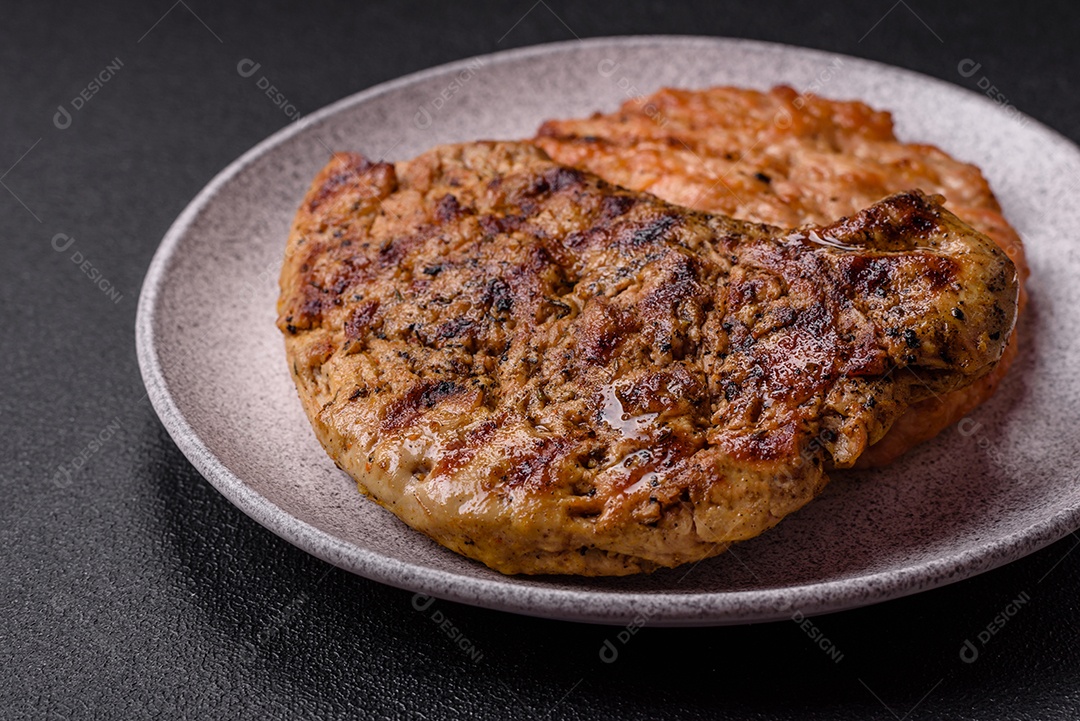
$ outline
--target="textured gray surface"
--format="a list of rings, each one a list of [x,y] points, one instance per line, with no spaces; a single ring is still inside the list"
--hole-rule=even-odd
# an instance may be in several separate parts
[[[587,40],[472,59],[377,87],[302,120],[247,154],[211,183],[170,230],[150,270],[140,304],[138,348],[151,399],[180,447],[203,474],[248,514],[287,539],[344,569],[415,591],[489,607],[559,618],[625,624],[642,617],[651,625],[729,623],[780,619],[844,609],[931,588],[1013,560],[1071,532],[1080,522],[1080,452],[1072,429],[1080,426],[1080,318],[1068,310],[1080,303],[1080,261],[1067,230],[1080,225],[1080,205],[1047,178],[1080,177],[1080,149],[1026,117],[1010,115],[981,97],[930,78],[848,57],[746,41],[682,38]],[[631,92],[647,93],[665,85],[696,87],[725,84],[765,88],[779,82],[802,89],[818,83],[821,93],[894,109],[900,137],[936,144],[982,166],[1030,251],[1032,307],[1023,319],[1022,352],[1000,394],[966,421],[884,471],[839,474],[824,496],[762,537],[695,566],[631,579],[507,578],[438,547],[363,498],[317,446],[286,371],[279,334],[273,324],[277,268],[292,214],[315,171],[326,162],[330,150],[358,150],[373,157],[404,160],[438,143],[480,138],[527,138],[544,119],[613,109]]]
[[[987,77],[1014,105],[1080,141],[1080,57],[1071,52],[1080,9],[1058,3],[796,2],[761,0],[748,4],[619,2],[377,3],[266,4],[258,8],[193,0],[124,6],[41,1],[4,7],[0,47],[0,176],[0,302],[5,371],[0,377],[0,423],[6,465],[0,476],[0,717],[19,719],[275,718],[870,719],[1076,719],[1080,714],[1080,543],[1073,537],[978,577],[890,602],[815,618],[811,629],[789,621],[717,628],[637,630],[550,621],[440,601],[418,612],[409,593],[333,568],[266,531],[209,485],[172,442],[144,395],[134,348],[135,303],[151,257],[170,224],[215,173],[289,120],[255,84],[264,75],[304,113],[402,74],[480,53],[572,37],[663,32],[742,36],[835,50],[911,68],[971,90]],[[52,115],[117,55],[125,66],[61,132]],[[49,240],[64,231],[124,295],[114,304]],[[1031,599],[982,645],[979,637],[1021,593]],[[459,647],[437,622],[446,619],[482,653],[479,660]],[[262,63],[258,75],[241,79],[235,68],[243,57]],[[976,75],[960,77],[957,64],[968,57],[982,64]],[[976,663],[958,656],[966,638],[980,645]],[[610,642],[619,652],[613,664],[598,655]],[[823,637],[843,655],[837,662],[820,647]]]

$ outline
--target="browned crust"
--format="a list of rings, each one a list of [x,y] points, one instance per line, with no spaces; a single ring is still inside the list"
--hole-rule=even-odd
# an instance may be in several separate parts
[[[1027,302],[1023,282],[1029,274],[1022,241],[1002,215],[1000,205],[977,167],[956,160],[934,146],[898,142],[890,114],[857,102],[829,100],[782,86],[767,92],[725,87],[696,90],[664,89],[651,96],[628,101],[617,112],[580,119],[550,120],[542,125],[534,142],[560,163],[581,167],[623,187],[647,191],[676,204],[743,219],[787,227],[810,223],[823,224],[851,214],[886,196],[913,188],[947,197],[947,206],[966,222],[995,241],[1017,266],[1021,283],[1020,308]],[[1018,340],[1014,332],[1010,350],[994,372],[961,391],[915,405],[887,436],[860,457],[859,467],[883,466],[962,418],[995,393],[1016,353]]]
[[[994,368],[1016,316],[1016,269],[996,247],[921,193],[899,194],[836,224],[790,232],[679,209],[647,194],[618,189],[585,172],[557,165],[533,146],[520,143],[474,143],[441,147],[395,166],[340,154],[318,175],[295,220],[282,273],[278,320],[303,404],[326,450],[375,500],[439,542],[504,572],[622,574],[698,560],[769,528],[823,489],[826,465],[850,466],[908,405],[967,384]]]

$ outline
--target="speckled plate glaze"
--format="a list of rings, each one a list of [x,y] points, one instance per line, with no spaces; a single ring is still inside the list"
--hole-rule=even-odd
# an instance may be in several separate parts
[[[951,84],[873,62],[797,48],[731,39],[646,37],[587,40],[498,53],[424,71],[356,94],[285,128],[232,163],[199,194],[166,234],[144,281],[137,319],[137,353],[149,395],[166,428],[187,457],[227,498],[271,531],[330,563],[384,583],[442,598],[525,614],[610,624],[709,625],[764,621],[843,610],[941,586],[1009,562],[1064,536],[1080,525],[1080,254],[1073,235],[1080,226],[1080,149],[1048,128]],[[529,138],[543,119],[612,110],[629,97],[669,85],[698,88],[721,83],[765,89],[779,82],[838,98],[859,98],[894,112],[901,138],[933,143],[982,167],[1026,243],[1033,273],[1019,357],[999,394],[965,421],[882,472],[836,474],[824,495],[762,536],[698,565],[623,579],[506,577],[435,545],[359,494],[350,479],[330,462],[311,432],[286,369],[282,340],[274,325],[277,275],[291,218],[312,177],[333,150],[358,150],[374,158],[406,159],[440,143],[486,138]]]

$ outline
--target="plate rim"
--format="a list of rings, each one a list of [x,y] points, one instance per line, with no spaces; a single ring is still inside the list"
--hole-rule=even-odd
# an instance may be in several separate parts
[[[1080,526],[1080,504],[1060,510],[1041,521],[977,547],[911,565],[827,581],[759,590],[688,593],[584,590],[520,585],[513,576],[487,579],[461,575],[453,571],[420,566],[348,542],[295,517],[247,485],[210,451],[183,414],[165,379],[157,349],[154,325],[159,293],[180,242],[220,190],[256,160],[314,124],[367,101],[424,80],[464,69],[479,58],[494,64],[542,55],[557,55],[572,47],[709,44],[740,47],[769,52],[794,51],[827,59],[837,58],[971,95],[991,110],[999,107],[975,91],[932,76],[874,60],[790,44],[740,38],[687,35],[634,35],[598,37],[541,44],[472,56],[404,75],[346,96],[294,121],[263,139],[218,172],[186,206],[166,232],[152,258],[140,290],[135,327],[136,356],[151,405],[175,444],[205,479],[241,511],[284,540],[334,566],[402,590],[481,607],[558,620],[620,625],[644,619],[644,626],[716,626],[790,619],[796,614],[808,617],[879,603],[955,583],[1009,563],[1060,540]],[[1077,155],[1080,151],[1075,143],[1054,129],[1020,111],[1027,131],[1041,133],[1048,141]],[[604,599],[597,609],[596,595]]]

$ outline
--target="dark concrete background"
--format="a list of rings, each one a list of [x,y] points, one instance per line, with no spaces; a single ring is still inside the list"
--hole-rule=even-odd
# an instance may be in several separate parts
[[[795,622],[701,630],[646,629],[633,634],[615,663],[604,664],[597,652],[619,630],[531,619],[440,602],[424,611],[413,610],[411,595],[338,571],[276,538],[232,507],[192,469],[165,433],[144,397],[134,353],[134,317],[142,276],[165,229],[213,174],[289,119],[235,71],[239,58],[255,58],[302,114],[387,79],[451,60],[516,46],[590,36],[651,33],[702,34],[757,38],[837,51],[910,68],[971,88],[976,81],[957,72],[959,60],[973,58],[1009,102],[1074,139],[1080,139],[1079,60],[1073,49],[1080,23],[1080,7],[1065,4],[901,1],[705,3],[509,2],[465,6],[453,3],[309,3],[230,6],[198,0],[159,0],[125,8],[61,2],[5,3],[0,24],[0,293],[4,367],[0,407],[5,462],[0,509],[0,718],[325,717],[656,718],[1077,718],[1080,713],[1080,556],[1073,536],[1003,569],[942,589],[878,606],[814,619],[814,626],[844,654],[836,663]],[[960,659],[960,647],[1022,593],[1030,598],[969,665]],[[481,654],[478,660],[456,647],[431,617],[448,617]],[[118,70],[80,109],[71,110],[72,99],[111,63]],[[76,250],[113,291],[111,299],[69,256]],[[53,118],[61,104],[69,107],[71,126],[58,129]]]

